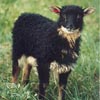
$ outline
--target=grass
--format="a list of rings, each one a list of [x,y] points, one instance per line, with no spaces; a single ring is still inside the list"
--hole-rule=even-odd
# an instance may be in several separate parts
[[[84,21],[85,21],[84,29],[82,33],[82,39],[80,55],[79,59],[77,62],[75,70],[72,72],[68,81],[68,84],[66,92],[66,100],[99,100],[99,72],[100,60],[99,62],[100,54],[100,41],[99,28],[100,24],[99,19],[100,19],[99,14],[99,0],[50,0],[0,0],[0,100],[37,100],[37,95],[34,88],[37,86],[33,85],[38,83],[38,79],[36,75],[32,74],[30,79],[31,79],[30,83],[26,86],[24,87],[19,84],[18,84],[13,88],[12,89],[10,85],[12,65],[11,56],[12,35],[11,32],[14,22],[21,13],[26,12],[38,13],[48,17],[54,20],[58,19],[56,14],[50,12],[48,8],[52,5],[56,5],[60,6],[64,5],[73,4],[82,6],[84,8],[89,6],[93,6],[96,10],[95,13],[89,16],[85,17]],[[55,79],[50,79],[50,84],[47,90],[47,96],[46,100],[57,100],[57,85],[55,85],[54,80]]]

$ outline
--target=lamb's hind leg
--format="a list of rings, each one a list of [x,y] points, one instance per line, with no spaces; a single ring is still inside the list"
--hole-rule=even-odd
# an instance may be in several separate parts
[[[20,66],[19,68],[18,63],[14,64],[13,63],[12,72],[12,83],[16,83],[20,72]]]
[[[36,67],[37,66],[37,62],[35,58],[31,56],[27,57],[23,56],[22,59],[23,61],[24,59],[24,66],[23,64],[24,67],[23,68],[22,81],[23,84],[27,84],[29,82],[29,78],[32,67],[32,66]]]
[[[29,78],[32,66],[27,64],[27,66],[26,64],[23,68],[22,78],[22,82],[25,86],[29,81]]]

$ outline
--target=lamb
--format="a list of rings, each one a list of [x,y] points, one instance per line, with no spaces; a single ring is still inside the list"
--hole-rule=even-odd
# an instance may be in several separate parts
[[[81,7],[73,5],[67,5],[69,6],[64,6],[60,8],[56,6],[51,7],[51,11],[59,15],[58,21],[56,22],[41,15],[37,14],[25,13],[20,16],[19,17],[15,23],[12,33],[13,33],[12,39],[13,37],[12,54],[12,58],[13,62],[12,67],[12,82],[15,83],[17,82],[18,76],[21,68],[19,67],[21,66],[20,59],[24,57],[26,62],[25,62],[23,70],[22,83],[27,84],[29,80],[30,72],[33,64],[37,67],[37,68],[39,80],[39,99],[45,100],[45,92],[46,88],[49,83],[49,73],[51,68],[52,70],[55,64],[58,69],[59,83],[58,100],[65,100],[65,93],[64,91],[66,87],[68,77],[73,67],[72,66],[77,60],[79,53],[80,47],[81,33],[83,26],[83,17],[94,12],[94,8],[90,7],[83,9]]]

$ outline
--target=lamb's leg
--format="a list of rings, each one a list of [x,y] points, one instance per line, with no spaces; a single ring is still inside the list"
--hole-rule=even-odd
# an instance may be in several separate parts
[[[70,72],[66,72],[68,73],[60,74],[59,77],[59,85],[58,92],[59,90],[58,96],[58,100],[65,100],[65,93],[67,81],[68,77]]]
[[[49,68],[47,64],[40,64],[42,65],[38,66],[38,70],[39,78],[39,100],[45,100],[45,92],[46,88],[49,83]]]
[[[12,83],[16,83],[20,72],[20,66],[19,68],[18,64],[13,64],[12,71]]]
[[[22,82],[25,86],[29,81],[29,78],[32,67],[32,66],[27,64],[27,66],[26,64],[23,68],[22,78]]]

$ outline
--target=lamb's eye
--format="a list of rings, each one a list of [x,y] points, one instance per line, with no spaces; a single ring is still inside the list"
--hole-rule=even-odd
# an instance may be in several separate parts
[[[67,21],[67,19],[66,15],[63,15],[64,20]]]
[[[82,16],[78,14],[77,17],[77,19],[80,19],[81,17]]]

